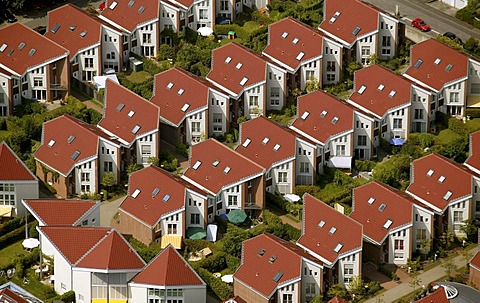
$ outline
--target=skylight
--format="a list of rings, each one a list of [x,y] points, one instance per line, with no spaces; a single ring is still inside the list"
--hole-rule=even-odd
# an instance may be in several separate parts
[[[288,32],[283,32],[282,37],[283,38],[285,39],[288,35]]]
[[[392,225],[393,221],[389,219],[388,219],[383,226],[383,228],[387,229]]]
[[[281,145],[277,143],[274,147],[273,149],[276,151],[278,151],[281,146]]]
[[[343,246],[343,244],[339,242],[335,248],[334,247],[334,252],[337,253],[339,253],[340,249],[341,250]]]
[[[427,176],[431,177],[434,173],[434,170],[430,169],[427,173]]]
[[[71,160],[75,161],[78,157],[80,155],[80,151],[76,150],[71,157]]]
[[[329,229],[329,234],[333,235],[336,231],[337,230],[336,227],[331,227],[330,231]]]
[[[324,109],[320,115],[321,118],[324,118],[326,116],[328,112],[325,110]]]
[[[182,95],[183,94],[185,90],[183,89],[179,89],[177,93],[178,95]]]
[[[51,147],[57,142],[54,140],[50,140],[48,144],[49,147]]]
[[[52,29],[51,28],[51,32],[55,34],[58,30],[60,28],[60,24],[56,23]]]
[[[303,52],[301,52],[297,55],[296,60],[300,61],[304,56],[306,54]]]
[[[452,64],[448,64],[445,69],[446,71],[450,71],[453,67],[453,65]]]
[[[169,82],[168,86],[167,84],[167,89],[169,89],[169,90],[175,85],[171,82]]]
[[[29,55],[32,56],[36,53],[36,49],[32,48],[29,52]]]
[[[223,171],[226,175],[231,169],[229,166],[228,166],[227,165]]]
[[[382,91],[384,89],[384,85],[382,84],[380,84],[377,89],[380,91]]]
[[[317,225],[321,228],[325,225],[325,221],[321,220],[323,221],[319,221],[321,222]]]
[[[436,58],[434,62],[435,65],[438,65],[441,61],[441,59],[440,58]]]
[[[416,69],[418,69],[421,65],[423,62],[421,59],[418,59],[415,64],[414,67]]]
[[[134,116],[133,115],[136,113],[134,111],[130,111],[128,114],[129,119],[130,118]]]
[[[87,32],[88,31],[83,31],[80,33],[80,37],[82,37],[82,38],[86,36]]]
[[[141,190],[137,188],[133,193],[131,196],[133,197],[131,198],[135,198],[134,199],[138,196],[141,191]]]
[[[70,31],[74,31],[75,30],[77,26],[74,24],[73,24],[69,27]]]
[[[181,109],[182,112],[188,111],[186,110],[188,109],[190,105],[187,103],[185,103]]]
[[[75,140],[75,136],[73,135],[72,135],[67,139],[67,141],[69,144],[73,142]]]
[[[231,62],[232,58],[230,57],[228,57],[225,59],[225,63],[228,64]]]
[[[438,182],[443,183],[445,181],[446,177],[444,176],[440,176],[438,180]]]
[[[117,111],[122,112],[120,111],[124,108],[125,104],[121,103],[119,103],[116,109]]]
[[[292,41],[292,44],[296,45],[298,43],[299,39],[298,38],[294,38]]]
[[[385,204],[381,204],[378,209],[379,211],[383,211],[386,207],[386,205]]]
[[[330,24],[334,23],[339,16],[340,16],[340,12],[337,11],[331,18],[329,21]]]
[[[357,26],[352,32],[352,35],[356,36],[360,31],[361,29],[362,28]]]
[[[267,144],[268,143],[270,139],[267,137],[265,137],[262,142],[263,144]]]
[[[170,198],[171,196],[167,194],[166,194],[163,199],[164,202],[167,202]]]
[[[244,65],[242,63],[238,63],[236,66],[236,69],[238,70]]]
[[[202,162],[197,160],[195,164],[194,164],[192,168],[195,170],[197,170],[200,166]]]
[[[453,193],[451,191],[447,191],[443,198],[443,199],[447,201],[452,195]]]
[[[131,132],[133,134],[135,134],[139,131],[140,127],[139,125],[135,125]]]
[[[159,188],[156,187],[153,191],[152,193],[152,197],[156,197],[160,191]]]
[[[250,144],[251,140],[252,139],[247,138],[242,145],[244,147],[246,147]]]
[[[0,52],[2,52],[3,54],[3,52],[7,47],[8,45],[4,43],[3,43],[1,47],[0,48]]]
[[[134,0],[130,0],[128,4],[129,7],[132,7],[134,5],[135,1]]]
[[[336,124],[338,122],[339,118],[338,117],[334,117],[331,122],[332,124]]]
[[[393,96],[397,93],[395,92],[397,91],[393,90],[389,93],[389,97],[395,97]]]
[[[115,2],[111,2],[113,3],[109,6],[109,9],[113,10],[118,4],[118,3],[114,1]]]
[[[370,205],[374,203],[375,199],[376,198],[370,197],[368,201],[368,205],[369,203]]]
[[[358,91],[357,90],[358,94],[363,94],[363,93],[366,89],[367,87],[364,85],[362,85]]]
[[[215,167],[217,167],[219,163],[219,160],[216,160],[211,164]]]
[[[146,7],[145,6],[141,6],[138,11],[139,13],[143,13],[144,10],[145,12]]]
[[[301,119],[304,120],[309,116],[309,112],[307,111],[306,111],[302,114]]]
[[[25,43],[23,42],[21,42],[18,47],[21,51],[25,46]]]
[[[278,282],[284,274],[282,271],[278,271],[273,278],[274,283],[275,282]]]
[[[239,84],[242,86],[244,86],[248,80],[248,78],[247,77],[243,77],[243,78],[240,82]]]

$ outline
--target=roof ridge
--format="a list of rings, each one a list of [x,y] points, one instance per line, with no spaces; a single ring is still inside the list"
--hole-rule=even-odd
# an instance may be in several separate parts
[[[73,264],[71,265],[75,266],[78,264],[94,250],[111,234],[114,229],[112,228],[109,229],[111,230],[106,231],[106,234],[86,252]],[[110,259],[110,256],[109,257]]]
[[[7,149],[14,157],[25,169],[34,179],[34,180],[38,181],[38,179],[37,177],[26,165],[18,156],[10,147],[5,141],[1,141],[0,144],[0,148],[4,145]]]
[[[262,169],[263,170],[267,169],[265,168],[251,160],[245,156],[241,154],[235,150],[227,146],[213,138],[209,138],[208,140],[213,140],[211,141],[215,142],[220,145],[224,148],[234,153],[239,156],[243,159],[247,160],[250,163]]]

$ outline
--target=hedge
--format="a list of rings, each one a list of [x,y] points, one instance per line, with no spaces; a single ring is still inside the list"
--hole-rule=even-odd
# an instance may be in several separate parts
[[[20,227],[0,237],[0,250],[5,248],[14,243],[22,239],[25,235],[25,229],[24,227]],[[33,225],[37,223],[33,222],[30,222],[32,223],[29,223],[27,228],[29,228]]]
[[[480,109],[467,109],[466,112],[466,116],[470,116],[472,118],[480,118]]]
[[[75,298],[75,292],[72,290],[68,291],[63,294],[55,297],[48,300],[47,303],[51,303],[59,301],[66,303],[74,303],[76,299]]]
[[[355,160],[355,168],[359,171],[372,171],[375,167],[377,164],[377,162],[369,160]]]
[[[207,283],[208,287],[212,289],[215,294],[222,300],[227,300],[232,297],[234,296],[232,287],[227,284],[224,282],[219,278],[214,277],[212,273],[205,269],[197,266],[196,270],[197,272],[203,280]]]
[[[277,208],[281,210],[286,211],[288,212],[287,208],[287,204],[288,202],[282,197],[278,195],[270,193],[271,192],[266,192],[266,200],[267,204],[269,204],[273,205]]]
[[[448,121],[448,128],[458,134],[462,136],[464,136],[468,134],[468,131],[465,125],[462,121],[455,118],[450,118]]]
[[[1,225],[0,226],[0,235],[4,235],[20,227],[25,224],[25,221],[23,217],[19,217],[12,219]]]

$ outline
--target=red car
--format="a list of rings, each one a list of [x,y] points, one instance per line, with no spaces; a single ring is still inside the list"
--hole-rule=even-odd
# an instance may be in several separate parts
[[[412,26],[417,28],[425,32],[431,30],[431,27],[427,24],[420,18],[415,18],[417,19],[412,20],[411,24]]]

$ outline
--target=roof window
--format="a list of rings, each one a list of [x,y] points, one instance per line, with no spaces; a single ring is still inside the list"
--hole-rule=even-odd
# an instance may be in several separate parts
[[[363,93],[366,89],[367,87],[364,85],[362,85],[358,91],[357,91],[359,95],[363,94]]]

